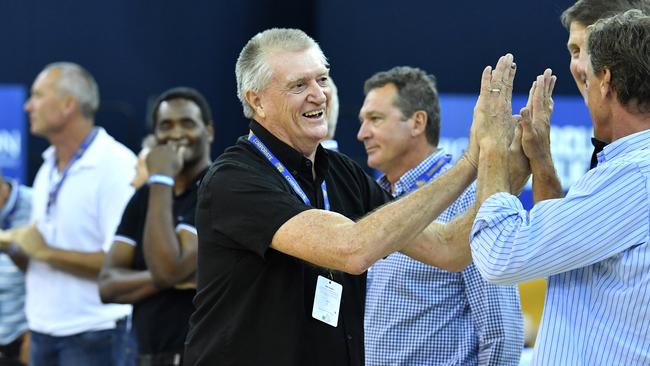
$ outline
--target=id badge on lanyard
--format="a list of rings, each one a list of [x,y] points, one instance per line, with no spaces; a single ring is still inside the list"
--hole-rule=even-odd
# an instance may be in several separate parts
[[[337,328],[343,289],[342,285],[332,280],[319,275],[317,279],[314,301],[312,312],[312,317],[333,327]],[[274,155],[258,137],[251,131],[249,135],[248,139],[252,144],[265,157],[288,182],[295,192],[300,196],[304,203],[311,206],[311,202],[296,180],[281,162]],[[321,188],[323,193],[325,210],[330,210],[330,206],[325,181],[323,181]]]

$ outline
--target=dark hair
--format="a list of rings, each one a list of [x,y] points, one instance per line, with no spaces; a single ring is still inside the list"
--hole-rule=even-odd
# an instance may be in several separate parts
[[[562,14],[560,19],[563,26],[569,31],[572,22],[578,22],[585,26],[589,26],[597,21],[631,9],[638,9],[650,15],[650,0],[578,0],[575,4],[565,10]]]
[[[159,96],[156,99],[151,110],[149,125],[153,131],[154,128],[155,130],[157,113],[162,102],[177,99],[185,99],[194,102],[199,107],[204,124],[209,125],[213,123],[212,118],[212,111],[207,101],[203,95],[195,89],[187,87],[175,87],[165,91]]]
[[[587,35],[587,50],[590,55],[591,63],[594,74],[606,69],[611,71],[611,82],[620,103],[625,106],[631,108],[635,107],[641,113],[650,113],[650,17],[637,10],[630,10],[626,12],[597,22],[588,28]]]
[[[399,108],[406,119],[413,115],[417,111],[421,110],[426,112],[427,116],[426,135],[428,143],[435,146],[439,143],[440,125],[440,108],[435,76],[428,74],[421,69],[407,66],[398,66],[387,71],[383,71],[375,74],[366,81],[364,85],[364,93],[367,94],[373,89],[382,87],[388,84],[394,84],[397,90],[397,95],[395,101],[395,106]]]

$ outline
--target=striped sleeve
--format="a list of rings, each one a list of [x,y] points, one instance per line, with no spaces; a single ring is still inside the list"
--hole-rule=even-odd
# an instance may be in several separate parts
[[[471,232],[471,247],[473,259],[481,273],[488,281],[499,283],[514,283],[548,276],[587,266],[617,254],[630,247],[645,242],[649,233],[648,194],[646,180],[635,164],[618,164],[605,169],[596,169],[581,179],[565,198],[543,201],[534,206],[529,213],[525,211],[517,198],[507,193],[497,193],[484,202],[478,213]]]

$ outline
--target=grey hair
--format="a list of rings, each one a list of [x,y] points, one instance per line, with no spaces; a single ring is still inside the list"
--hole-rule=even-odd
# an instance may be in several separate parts
[[[260,92],[269,84],[273,77],[272,71],[266,60],[266,56],[270,53],[280,51],[297,52],[312,48],[316,49],[320,55],[324,64],[327,65],[327,61],[320,47],[314,40],[301,30],[296,29],[272,28],[256,34],[249,40],[240,53],[237,61],[235,70],[237,83],[237,95],[242,104],[244,115],[248,118],[254,117],[254,110],[248,103],[245,98],[246,91]]]
[[[333,139],[334,137],[337,125],[339,113],[339,104],[338,91],[333,79],[330,77],[328,81],[328,85],[331,91],[331,97],[328,106],[327,115],[328,130],[327,139]]]
[[[60,75],[56,80],[56,84],[58,91],[61,95],[70,96],[74,97],[79,104],[81,113],[85,118],[92,119],[99,108],[99,92],[97,84],[92,75],[85,69],[79,65],[71,62],[56,62],[47,65],[41,73],[45,73],[55,69],[60,71]]]

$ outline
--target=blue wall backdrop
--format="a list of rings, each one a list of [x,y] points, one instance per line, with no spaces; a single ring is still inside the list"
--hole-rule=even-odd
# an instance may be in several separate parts
[[[577,96],[577,92],[568,70],[567,33],[560,24],[559,16],[574,0],[476,2],[394,1],[291,0],[283,1],[217,1],[213,0],[165,1],[135,1],[119,0],[100,2],[73,0],[50,1],[40,0],[0,1],[0,31],[3,36],[3,57],[0,63],[0,83],[19,84],[28,89],[36,75],[46,63],[65,60],[81,63],[96,76],[102,96],[102,106],[96,122],[136,151],[146,130],[147,103],[160,92],[172,86],[185,85],[197,88],[207,96],[214,110],[217,137],[213,146],[213,156],[217,155],[247,129],[235,91],[234,64],[241,47],[254,34],[272,26],[301,28],[319,41],[332,66],[331,72],[339,87],[341,112],[337,136],[342,150],[365,166],[365,152],[355,137],[358,126],[357,114],[363,100],[362,82],[375,72],[397,65],[410,65],[420,67],[437,76],[440,92],[453,95],[466,94],[471,101],[478,90],[481,70],[506,52],[513,52],[518,66],[515,90],[525,95],[533,78],[549,66],[559,75],[555,95]],[[29,136],[26,181],[30,183],[41,161],[40,155],[47,145],[45,140]],[[456,122],[447,119],[443,100],[443,133]],[[582,130],[584,141],[571,135],[578,145],[588,143],[589,131]],[[553,136],[559,140],[568,130],[561,130]],[[569,157],[575,145],[565,145]],[[460,136],[449,135],[450,141]],[[579,100],[573,104],[582,108]],[[584,159],[577,154],[575,160]]]

